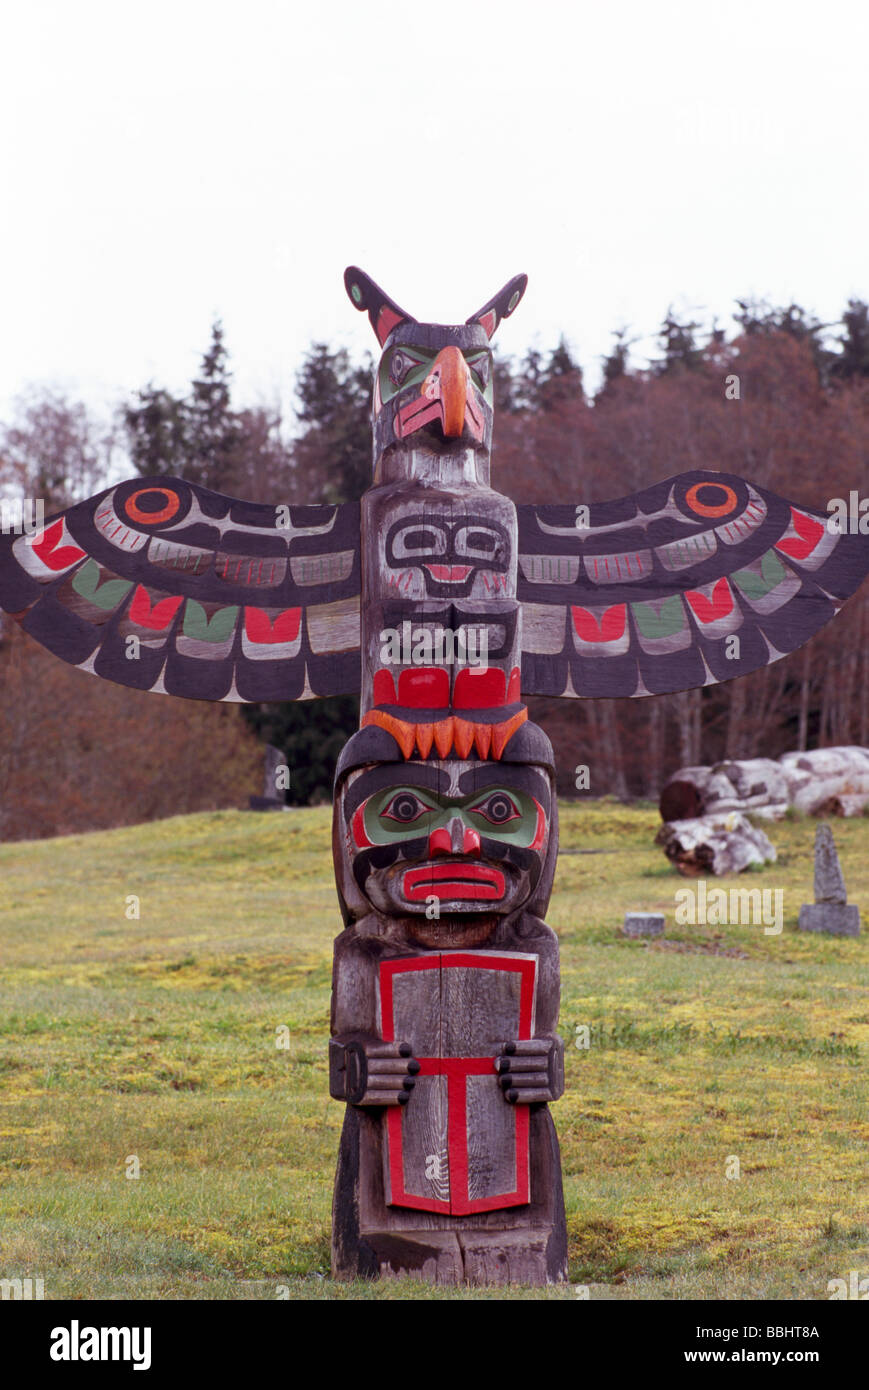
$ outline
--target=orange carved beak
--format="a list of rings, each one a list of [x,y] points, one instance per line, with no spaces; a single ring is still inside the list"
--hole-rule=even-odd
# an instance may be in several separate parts
[[[441,404],[443,434],[448,437],[460,437],[464,428],[467,397],[467,367],[461,351],[456,346],[446,346],[439,352],[421,389],[421,394],[431,400],[439,399]]]
[[[404,438],[431,422],[439,421],[445,437],[460,438],[467,426],[475,439],[482,440],[484,436],[485,422],[470,382],[467,364],[459,348],[452,345],[440,349],[421,387],[419,396],[406,404],[397,412],[395,430],[397,438]]]

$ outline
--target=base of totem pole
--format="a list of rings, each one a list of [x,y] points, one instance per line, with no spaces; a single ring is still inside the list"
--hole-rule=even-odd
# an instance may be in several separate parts
[[[332,1274],[335,1279],[409,1277],[439,1284],[523,1284],[536,1286],[567,1281],[567,1242],[558,1142],[552,1118],[546,1106],[531,1106],[531,1204],[457,1218],[385,1204],[383,1177],[382,1122],[379,1115],[348,1107],[342,1132],[333,1204]]]

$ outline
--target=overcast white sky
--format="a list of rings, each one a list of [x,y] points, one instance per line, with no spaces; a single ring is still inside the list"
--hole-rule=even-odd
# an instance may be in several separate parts
[[[833,320],[851,295],[869,297],[866,69],[869,10],[856,0],[657,3],[556,3],[552,0],[436,0],[426,3],[265,0],[26,0],[0,0],[0,412],[27,383],[49,383],[101,406],[151,379],[179,390],[191,379],[216,315],[224,320],[240,404],[279,397],[289,407],[295,368],[313,337],[361,351],[376,345],[366,318],[351,309],[340,278],[346,263],[357,262],[417,319],[463,320],[518,270],[530,274],[527,298],[497,338],[505,353],[553,344],[563,331],[591,374],[620,323],[652,336],[669,304],[726,319],[736,296],[753,293],[800,303]]]

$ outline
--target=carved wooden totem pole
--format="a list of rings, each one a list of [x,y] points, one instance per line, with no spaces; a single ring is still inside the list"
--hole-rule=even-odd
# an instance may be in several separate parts
[[[461,327],[416,324],[360,273],[351,268],[346,285],[353,301],[367,309],[384,350],[374,390],[375,482],[363,499],[361,539],[363,561],[361,727],[338,760],[333,843],[346,929],[335,945],[331,1094],[348,1102],[340,1153],[333,1228],[333,1269],[347,1275],[409,1270],[445,1281],[542,1283],[566,1278],[566,1236],[557,1140],[547,1105],[562,1093],[563,1051],[557,1035],[559,984],[557,939],[544,922],[558,848],[553,757],[546,735],[529,721],[520,697],[521,649],[516,508],[488,485],[492,428],[491,333],[520,300],[526,280],[519,277]]]
[[[353,267],[344,276],[352,303],[368,313],[383,351],[374,385],[374,479],[360,505],[284,507],[237,501],[173,477],[141,478],[115,486],[51,519],[37,534],[0,537],[0,603],[38,640],[68,663],[131,687],[209,700],[272,701],[361,692],[361,725],[341,754],[336,774],[333,837],[336,880],[346,928],[335,943],[330,1089],[346,1105],[333,1212],[333,1272],[340,1277],[411,1273],[443,1281],[542,1283],[566,1278],[566,1240],[558,1145],[548,1106],[563,1090],[557,941],[543,920],[552,888],[558,840],[552,747],[528,717],[522,696],[640,697],[702,686],[746,673],[795,649],[831,618],[869,570],[866,538],[832,532],[824,512],[790,504],[768,490],[721,472],[691,471],[612,503],[517,506],[491,488],[492,362],[488,340],[521,299],[527,280],[519,276],[461,326],[418,324]]]

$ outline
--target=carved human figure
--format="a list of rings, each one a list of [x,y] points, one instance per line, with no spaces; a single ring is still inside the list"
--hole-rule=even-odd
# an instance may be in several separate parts
[[[330,1074],[332,1095],[348,1102],[340,1152],[333,1223],[333,1269],[340,1276],[415,1272],[440,1281],[545,1283],[566,1277],[566,1243],[557,1138],[547,1107],[563,1090],[563,1047],[556,1033],[559,997],[558,941],[543,919],[551,888],[558,842],[551,746],[537,726],[524,721],[496,761],[459,756],[402,759],[393,737],[378,727],[365,728],[350,741],[339,763],[334,812],[335,868],[347,927],[335,943]]]

